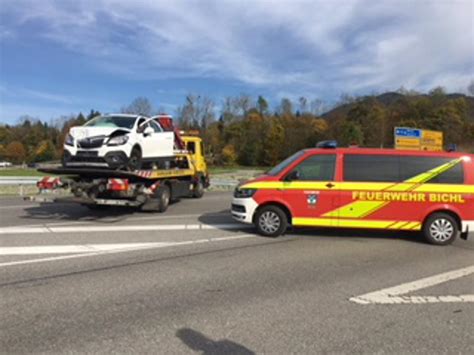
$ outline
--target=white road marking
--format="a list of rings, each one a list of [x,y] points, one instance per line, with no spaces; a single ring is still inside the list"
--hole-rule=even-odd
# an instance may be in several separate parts
[[[5,206],[0,206],[0,209],[5,209],[20,208],[24,208],[35,207],[38,205],[34,205],[30,204],[28,205],[24,204],[26,205],[21,205]]]
[[[150,249],[181,246],[206,243],[210,243],[224,241],[229,241],[250,238],[258,238],[254,235],[245,234],[237,236],[209,238],[204,239],[176,242],[148,243],[139,243],[143,246],[126,247],[121,249],[117,249],[101,251],[94,251],[71,255],[67,255],[37,259],[25,260],[2,263],[0,263],[0,267],[5,267],[40,263],[63,260],[70,259],[79,258],[122,253]]]
[[[148,247],[156,247],[167,246],[174,243],[162,242],[153,242],[151,243],[130,243],[108,244],[95,244],[73,245],[60,245],[38,246],[16,247],[0,247],[0,256],[29,255],[54,254],[73,254],[93,252],[108,251],[137,248]]]
[[[228,223],[224,224],[191,224],[157,225],[121,225],[105,226],[101,225],[83,226],[51,226],[29,227],[12,227],[0,228],[0,235],[9,234],[38,234],[61,233],[79,233],[102,232],[128,232],[151,231],[172,231],[195,230],[217,230],[222,229],[226,230],[246,228],[251,228],[251,226],[237,223]]]
[[[474,265],[468,267],[440,274],[392,287],[350,298],[350,301],[360,304],[366,305],[369,304],[406,304],[429,303],[440,303],[444,302],[448,303],[457,302],[474,302],[474,294],[461,295],[455,296],[451,295],[443,296],[404,296],[407,294],[422,289],[430,287],[446,282],[470,275],[470,274],[474,273]]]

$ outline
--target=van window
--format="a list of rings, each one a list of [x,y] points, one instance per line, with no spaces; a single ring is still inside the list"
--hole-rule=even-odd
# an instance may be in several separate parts
[[[344,181],[367,182],[400,182],[399,163],[399,156],[375,155],[362,155],[346,154],[344,157]]]
[[[352,155],[348,154],[344,156],[344,181],[369,182],[400,182],[408,180],[416,176],[447,163],[455,158],[446,158],[421,156],[375,155]],[[426,183],[443,184],[464,184],[464,177],[463,164],[459,163],[451,169],[426,182]]]
[[[320,154],[318,155],[314,155],[309,157],[295,167],[293,171],[297,171],[299,174],[299,181],[330,181],[334,180],[335,170],[336,154]]]
[[[435,168],[436,168],[453,160],[455,158],[426,157],[406,156],[401,156],[400,159],[401,167],[400,165],[401,179],[406,180]],[[428,183],[443,184],[464,184],[464,176],[463,163],[461,162],[449,170],[426,182]]]

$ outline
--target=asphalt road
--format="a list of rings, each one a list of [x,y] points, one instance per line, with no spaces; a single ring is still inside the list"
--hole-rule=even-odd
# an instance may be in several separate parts
[[[416,235],[396,233],[308,230],[293,231],[278,239],[257,237],[252,230],[234,223],[229,216],[230,193],[209,193],[200,200],[186,199],[171,206],[165,214],[142,213],[131,210],[92,211],[76,205],[41,205],[10,198],[0,199],[0,352],[5,353],[110,353],[228,353],[243,354],[260,353],[277,354],[300,353],[474,353],[474,241],[457,241],[449,247],[437,247],[424,244]]]

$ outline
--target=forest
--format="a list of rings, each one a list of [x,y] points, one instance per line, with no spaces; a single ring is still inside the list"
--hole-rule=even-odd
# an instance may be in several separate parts
[[[218,105],[208,97],[197,95],[187,95],[182,106],[178,107],[173,115],[178,126],[184,130],[199,130],[204,140],[206,155],[212,165],[271,166],[299,150],[315,146],[318,141],[330,139],[337,140],[340,146],[357,145],[361,147],[393,147],[393,128],[399,126],[444,131],[445,144],[455,144],[463,151],[474,152],[474,97],[462,94],[447,94],[443,88],[436,88],[425,94],[402,89],[395,92],[359,97],[344,95],[338,103],[327,109],[322,101],[301,97],[295,102],[285,98],[275,107],[271,108],[267,100],[261,96],[254,98],[244,94],[227,98]],[[55,161],[61,158],[63,141],[70,127],[82,124],[101,113],[92,109],[88,114],[79,113],[72,116],[54,119],[48,123],[35,118],[34,113],[23,117],[14,125],[0,124],[0,160],[6,160],[16,164]],[[147,98],[139,97],[119,112],[151,115],[159,112]]]

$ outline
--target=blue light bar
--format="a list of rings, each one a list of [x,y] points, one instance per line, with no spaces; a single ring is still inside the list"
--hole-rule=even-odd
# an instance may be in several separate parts
[[[316,144],[316,148],[330,149],[334,149],[338,147],[337,141],[333,140],[327,140],[325,141],[321,141]]]

